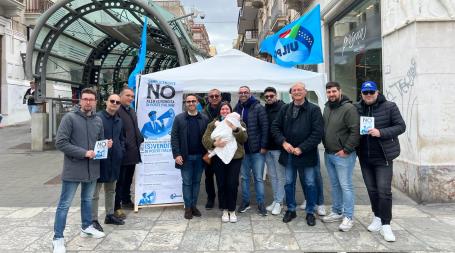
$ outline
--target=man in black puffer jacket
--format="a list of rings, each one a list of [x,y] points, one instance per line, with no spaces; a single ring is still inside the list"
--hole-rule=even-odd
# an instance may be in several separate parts
[[[391,229],[390,224],[392,216],[392,199],[391,184],[393,173],[393,161],[400,153],[400,145],[397,136],[405,132],[406,126],[398,108],[395,103],[386,100],[384,96],[378,92],[376,83],[371,81],[367,81],[362,84],[361,90],[362,94],[362,100],[356,106],[361,117],[374,117],[374,126],[368,130],[368,134],[361,136],[360,146],[357,151],[361,167],[363,177],[367,188],[373,212],[375,216],[372,222],[368,227],[368,231],[379,231],[386,241],[395,241],[395,237]]]
[[[245,155],[242,162],[241,171],[242,197],[242,203],[238,210],[240,213],[244,213],[250,208],[249,204],[250,198],[250,174],[252,170],[254,181],[259,214],[263,216],[268,215],[264,203],[264,187],[263,176],[265,161],[265,153],[267,152],[268,130],[268,119],[265,109],[255,97],[251,95],[249,87],[245,86],[241,86],[239,89],[239,103],[235,106],[234,111],[240,114],[247,127],[248,140],[244,145],[245,151]]]

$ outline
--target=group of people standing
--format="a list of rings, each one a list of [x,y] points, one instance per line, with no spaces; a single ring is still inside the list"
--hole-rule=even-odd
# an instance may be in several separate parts
[[[354,225],[354,215],[355,195],[352,177],[357,156],[358,157],[374,215],[371,223],[368,227],[369,231],[379,231],[386,241],[396,241],[390,225],[392,209],[392,197],[391,186],[393,171],[393,161],[400,153],[398,137],[407,128],[395,103],[388,101],[379,93],[376,82],[368,81],[361,85],[361,100],[355,104],[342,92],[340,84],[336,82],[327,82],[326,87],[327,102],[323,111],[316,105],[309,102],[306,97],[307,91],[303,83],[295,83],[289,90],[292,100],[288,105],[278,99],[276,89],[268,86],[264,91],[265,106],[261,105],[258,99],[253,96],[248,86],[241,86],[238,92],[239,100],[233,109],[228,102],[221,102],[221,90],[211,89],[208,94],[208,104],[200,113],[197,109],[198,97],[192,93],[185,97],[186,111],[177,116],[173,126],[171,137],[172,151],[177,169],[181,169],[183,195],[185,207],[184,217],[188,219],[201,216],[197,203],[202,173],[205,167],[205,182],[207,197],[206,209],[213,209],[215,201],[215,180],[217,185],[219,207],[222,211],[221,222],[237,222],[238,218],[236,212],[238,187],[241,183],[241,199],[237,212],[244,213],[250,209],[250,179],[253,178],[258,214],[264,216],[270,211],[274,216],[280,214],[286,202],[286,211],[283,217],[283,223],[291,222],[297,215],[296,190],[297,172],[302,186],[306,202],[304,206],[307,224],[313,227],[316,223],[316,215],[320,216],[322,222],[340,222],[339,231],[349,231]],[[228,140],[214,136],[214,132],[224,121],[229,126],[230,132],[237,145],[231,160],[226,161],[213,154],[216,149],[227,147]],[[324,160],[330,182],[332,205],[330,212],[327,216],[324,207],[323,182],[320,170],[320,160],[318,146],[322,141],[325,149]],[[264,176],[265,163],[271,181],[273,193],[273,202],[266,207],[264,193]],[[364,135],[360,135],[360,117],[373,117],[375,123]],[[229,119],[237,115],[240,121],[240,125],[234,125]]]
[[[134,205],[131,199],[130,189],[135,169],[135,165],[141,162],[140,151],[140,145],[144,140],[138,128],[136,112],[130,106],[135,94],[131,88],[124,88],[119,94],[111,94],[107,100],[105,109],[95,114],[97,95],[94,89],[86,88],[81,91],[79,105],[73,111],[68,113],[63,117],[57,132],[55,147],[64,153],[63,171],[61,176],[62,182],[62,189],[55,217],[54,227],[53,248],[53,253],[62,253],[66,252],[64,241],[64,232],[68,211],[79,185],[81,185],[81,226],[80,237],[86,237],[101,238],[105,236],[103,229],[98,220],[98,203],[100,190],[104,186],[105,196],[105,211],[104,224],[125,225],[126,214],[122,209],[127,208],[132,209]],[[94,149],[96,141],[107,140],[108,152],[107,159],[96,160]]]
[[[323,222],[340,222],[339,230],[348,231],[354,226],[354,209],[355,197],[352,179],[355,162],[358,157],[374,215],[368,231],[380,231],[386,241],[396,241],[390,225],[392,214],[392,199],[391,184],[393,172],[393,161],[400,153],[398,138],[405,130],[406,126],[395,103],[387,101],[379,92],[376,83],[368,81],[361,85],[361,101],[355,104],[342,93],[340,85],[336,82],[326,83],[327,102],[322,114],[320,107],[306,100],[307,91],[304,84],[299,82],[292,85],[289,91],[292,101],[287,104],[279,100],[276,88],[268,87],[264,90],[265,107],[253,96],[249,87],[241,86],[238,92],[239,100],[233,109],[229,102],[222,101],[221,90],[213,89],[208,92],[208,105],[198,111],[198,96],[189,93],[184,99],[185,111],[175,116],[171,133],[171,146],[176,168],[181,171],[184,206],[184,218],[191,219],[202,215],[197,206],[201,178],[204,171],[207,196],[206,210],[214,208],[217,193],[222,222],[238,222],[237,212],[244,213],[250,209],[250,182],[253,178],[258,215],[266,216],[270,212],[274,215],[280,215],[285,202],[286,210],[282,220],[286,223],[297,217],[296,189],[297,173],[306,199],[305,211],[307,224],[314,227],[317,214]],[[98,95],[93,89],[87,88],[81,91],[79,107],[64,116],[57,132],[56,147],[65,154],[62,177],[62,190],[55,217],[53,245],[54,252],[65,252],[63,233],[69,208],[80,183],[81,186],[81,236],[99,238],[106,236],[98,219],[99,192],[104,183],[106,213],[104,224],[123,225],[126,217],[123,208],[133,208],[130,189],[136,165],[141,162],[140,146],[144,139],[139,130],[136,113],[131,106],[134,96],[133,89],[125,88],[118,94],[111,94],[107,100],[105,110],[94,114]],[[318,145],[322,142],[325,148],[324,159],[330,181],[332,202],[331,212],[327,216],[324,207],[323,182],[321,175]],[[98,140],[108,140],[108,159],[95,160],[94,145]],[[272,184],[273,202],[266,206],[264,192],[264,175],[265,163]],[[360,135],[360,117],[372,117],[375,123],[365,135]],[[238,184],[241,183],[241,200],[237,208]]]

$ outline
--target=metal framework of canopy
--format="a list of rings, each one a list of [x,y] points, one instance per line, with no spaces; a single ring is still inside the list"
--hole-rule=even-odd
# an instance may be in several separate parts
[[[103,94],[118,91],[127,80],[137,61],[136,55],[140,46],[140,35],[143,28],[143,17],[149,18],[148,27],[147,55],[145,73],[150,73],[183,65],[197,60],[196,56],[208,57],[194,46],[184,27],[180,21],[170,21],[176,18],[167,11],[149,0],[60,0],[44,13],[38,20],[29,41],[26,57],[26,73],[28,78],[37,80],[37,100],[41,101],[50,96],[46,95],[46,81],[71,84],[72,88],[81,88],[89,86],[99,86]]]

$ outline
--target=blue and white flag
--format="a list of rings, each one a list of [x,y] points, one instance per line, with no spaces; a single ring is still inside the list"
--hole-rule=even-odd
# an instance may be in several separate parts
[[[279,31],[277,33],[267,37],[260,45],[260,52],[265,52],[271,55],[279,66],[291,67],[300,64],[315,64],[324,62],[323,61],[320,14],[320,6],[319,4],[307,14],[303,16],[284,27]]]

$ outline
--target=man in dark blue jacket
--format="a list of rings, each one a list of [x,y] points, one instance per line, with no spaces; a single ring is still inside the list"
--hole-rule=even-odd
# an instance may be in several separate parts
[[[392,198],[391,185],[393,174],[393,161],[400,153],[400,145],[398,140],[398,136],[405,132],[406,127],[405,123],[397,106],[394,102],[387,101],[385,97],[379,93],[376,83],[370,81],[366,81],[361,85],[362,99],[356,106],[361,117],[370,117],[374,118],[374,126],[367,130],[367,134],[361,135],[360,144],[357,150],[358,155],[363,177],[366,185],[370,200],[374,217],[371,223],[368,227],[368,231],[379,231],[385,240],[390,242],[395,241],[395,237],[392,231],[390,224],[392,217]]]
[[[241,115],[243,121],[247,127],[248,141],[244,144],[245,154],[241,168],[242,190],[242,202],[237,212],[244,213],[250,208],[250,173],[253,173],[256,195],[256,199],[258,206],[258,213],[263,216],[267,216],[267,211],[265,207],[263,174],[265,162],[265,155],[267,151],[268,131],[268,118],[265,109],[255,97],[251,95],[250,87],[244,86],[239,87],[239,101],[233,110]]]
[[[323,120],[320,108],[309,102],[305,97],[307,92],[303,83],[296,83],[290,89],[293,102],[287,104],[282,107],[271,127],[271,132],[274,138],[275,142],[281,144],[282,150],[278,161],[285,167],[286,182],[285,187],[285,195],[287,206],[287,210],[282,221],[286,223],[296,218],[296,211],[295,188],[297,173],[298,172],[301,183],[305,188],[305,196],[307,200],[306,211],[307,214],[306,219],[309,226],[315,226],[315,218],[314,214],[317,199],[316,172],[318,164],[318,144],[321,142],[323,134]]]
[[[107,159],[100,160],[100,177],[97,182],[96,188],[94,193],[92,205],[92,222],[94,227],[100,231],[104,231],[98,220],[98,208],[99,192],[104,184],[105,200],[105,208],[106,214],[104,222],[106,224],[123,225],[124,221],[114,215],[115,187],[119,176],[121,163],[124,151],[124,137],[122,133],[123,124],[121,118],[116,114],[120,106],[120,97],[116,94],[111,94],[106,102],[106,109],[96,114],[103,120],[104,132],[104,139],[107,139],[111,143],[112,147],[108,152]]]
[[[179,114],[175,118],[171,134],[171,143],[173,156],[175,160],[175,167],[181,170],[182,182],[182,190],[185,207],[184,219],[192,219],[193,216],[200,217],[202,213],[196,208],[197,203],[202,173],[204,168],[202,156],[207,152],[203,146],[202,141],[203,136],[208,124],[208,118],[204,115],[197,111],[196,105],[198,104],[197,96],[193,94],[188,94],[185,99],[185,103],[187,111]]]

